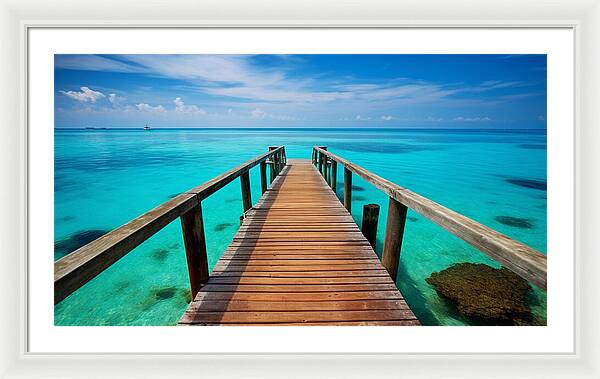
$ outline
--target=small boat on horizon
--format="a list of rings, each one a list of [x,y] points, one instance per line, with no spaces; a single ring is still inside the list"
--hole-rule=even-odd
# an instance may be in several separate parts
[[[151,129],[148,125],[147,123],[143,128],[145,130],[151,130]]]

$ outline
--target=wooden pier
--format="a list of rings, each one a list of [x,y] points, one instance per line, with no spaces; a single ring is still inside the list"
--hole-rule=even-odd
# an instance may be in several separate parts
[[[284,147],[275,147],[197,187],[193,188],[84,246],[55,262],[54,272],[55,305],[61,301],[174,220],[180,218],[185,246],[191,290],[193,300],[178,325],[420,325],[395,285],[400,257],[407,212],[409,208],[455,235],[542,289],[546,289],[546,256],[536,250],[381,177],[320,147],[313,147],[312,160],[287,160]],[[243,209],[242,223],[231,243],[209,275],[202,211],[202,201],[237,178],[240,179]],[[359,230],[351,215],[353,175],[358,175],[389,196],[384,245],[381,262],[374,251],[379,206],[370,204],[363,213],[363,230]],[[251,200],[249,170],[256,166],[260,167],[262,197],[254,207]],[[336,196],[338,165],[343,166],[343,205]]]
[[[248,211],[240,228],[230,245],[216,265],[206,285],[201,289],[180,321],[179,325],[241,324],[262,325],[277,324],[300,325],[419,325],[418,321],[403,299],[396,286],[350,215],[309,160],[291,160],[252,210]]]

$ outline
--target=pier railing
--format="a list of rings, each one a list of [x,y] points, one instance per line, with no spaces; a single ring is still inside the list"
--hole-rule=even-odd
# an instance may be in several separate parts
[[[280,173],[286,162],[285,148],[281,146],[273,146],[266,152],[204,183],[181,194],[69,254],[54,263],[54,304],[58,303],[112,265],[132,250],[179,217],[181,222],[189,273],[192,298],[207,280],[209,276],[201,205],[202,201],[226,185],[239,177],[241,184],[243,211],[248,211],[252,206],[249,170],[259,164],[260,169],[261,187],[263,194],[267,189],[267,165],[270,165],[270,183]]]
[[[542,289],[546,290],[547,274],[547,259],[545,255],[538,251],[467,217],[449,209],[435,202],[387,180],[345,159],[326,150],[325,146],[314,146],[312,160],[331,187],[336,192],[338,163],[344,166],[344,179],[343,202],[346,209],[351,212],[352,186],[352,174],[354,173],[389,196],[389,202],[387,220],[382,258],[382,263],[392,277],[396,279],[407,212],[408,207],[438,225],[482,252],[525,279],[530,281]]]

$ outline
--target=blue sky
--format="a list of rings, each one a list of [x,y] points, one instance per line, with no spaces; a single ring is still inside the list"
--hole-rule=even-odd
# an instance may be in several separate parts
[[[55,127],[141,127],[147,123],[154,127],[286,127],[475,128],[546,128],[546,55],[117,55],[55,55]]]

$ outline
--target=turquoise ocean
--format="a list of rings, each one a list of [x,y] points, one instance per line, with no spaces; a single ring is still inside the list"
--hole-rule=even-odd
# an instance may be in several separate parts
[[[546,254],[546,130],[532,130],[328,129],[165,129],[146,131],[139,129],[55,129],[55,169],[54,260],[58,259],[77,248],[194,186],[198,185],[267,150],[269,145],[285,145],[288,158],[310,158],[312,145],[323,145],[333,152],[379,175],[497,230]],[[189,284],[180,223],[177,219],[55,307],[55,325],[174,325],[186,309],[189,298]],[[442,270],[457,262],[480,262],[499,267],[497,263],[436,225],[409,210],[397,283],[417,317],[426,325],[464,325],[468,322],[460,318],[425,280],[433,272]],[[210,269],[214,266],[237,230],[242,207],[240,185],[237,179],[202,203]],[[369,184],[354,176],[352,215],[360,226],[363,204],[376,203],[381,205],[377,252],[381,252],[387,209],[387,197]],[[546,318],[546,294],[536,288],[530,302],[535,314]],[[250,172],[253,202],[260,196],[259,172],[257,167]],[[342,171],[338,170],[338,182],[344,181]],[[338,184],[340,198],[343,186]]]

